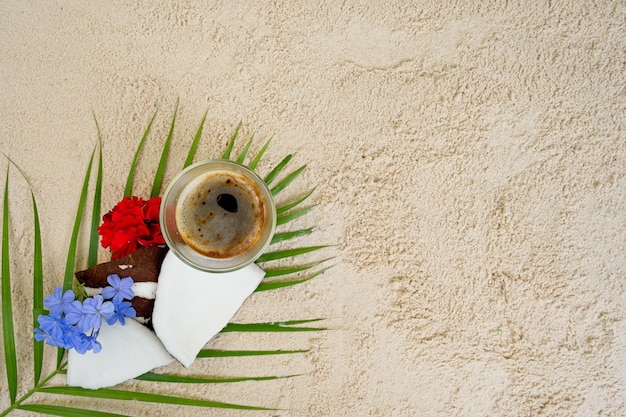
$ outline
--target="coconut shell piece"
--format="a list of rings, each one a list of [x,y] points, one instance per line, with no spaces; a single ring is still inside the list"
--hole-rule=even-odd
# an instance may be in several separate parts
[[[141,283],[157,283],[163,261],[168,251],[167,246],[153,246],[151,247],[141,247],[129,255],[104,263],[99,264],[86,270],[76,272],[75,276],[80,283],[84,285],[86,292],[90,295],[100,292],[104,287],[108,286],[107,277],[115,273],[122,278],[131,277],[136,285],[146,285]],[[137,313],[137,318],[146,324],[150,324],[154,302],[154,296],[139,294],[135,289],[135,296],[131,302]]]

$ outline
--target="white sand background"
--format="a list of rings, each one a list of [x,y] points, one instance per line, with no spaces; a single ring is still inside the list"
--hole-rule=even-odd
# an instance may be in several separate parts
[[[177,98],[180,103],[167,181],[179,170],[204,111],[208,111],[199,157],[217,157],[239,120],[245,136],[256,133],[255,151],[270,136],[274,138],[259,171],[265,173],[287,153],[295,153],[293,168],[308,162],[308,171],[289,188],[294,196],[317,185],[312,201],[319,207],[292,227],[319,225],[319,230],[301,244],[338,244],[324,252],[340,264],[306,285],[254,295],[234,319],[240,322],[326,317],[332,331],[283,335],[230,333],[219,336],[210,346],[227,349],[311,349],[305,354],[276,357],[202,360],[187,371],[172,365],[167,371],[196,375],[305,375],[287,379],[233,384],[153,387],[157,392],[277,408],[276,412],[233,411],[56,397],[54,401],[136,416],[368,416],[626,416],[626,175],[626,7],[622,1],[473,2],[410,1],[342,2],[292,1],[279,5],[268,1],[78,2],[0,1],[0,150],[15,160],[31,180],[42,220],[47,291],[61,282],[81,181],[97,138],[93,113],[102,131],[104,159],[103,211],[119,200],[134,150],[155,109],[160,109],[140,164],[136,194],[147,196]],[[28,390],[32,377],[29,369],[31,212],[29,191],[15,170],[11,170],[12,275],[21,368],[20,396]],[[0,366],[1,408],[8,406],[4,362]],[[86,262],[83,242],[78,262]],[[124,389],[147,384],[129,382]]]

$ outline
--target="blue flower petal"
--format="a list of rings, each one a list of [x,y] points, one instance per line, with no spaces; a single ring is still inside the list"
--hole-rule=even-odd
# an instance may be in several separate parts
[[[39,328],[35,328],[34,331],[35,334],[34,335],[35,340],[39,342],[45,341],[46,339],[49,335]]]
[[[68,305],[65,309],[65,319],[66,323],[70,325],[74,325],[78,323],[83,316],[82,309],[83,305],[81,301],[75,300]]]
[[[106,318],[114,314],[115,309],[113,303],[109,301],[107,301],[103,303],[102,304],[98,310],[100,314]]]
[[[49,309],[53,313],[61,313],[62,311],[61,307],[62,299],[62,289],[60,286],[56,286],[52,295],[47,295],[44,299],[44,306]]]
[[[102,293],[101,293],[104,299],[111,299],[117,294],[117,290],[114,287],[108,286],[102,290]]]
[[[130,300],[134,297],[134,293],[132,289],[133,281],[131,277],[120,278],[118,274],[112,274],[107,277],[107,282],[111,285],[104,288],[102,292],[102,296],[106,299],[111,299],[114,303],[118,303],[126,299]]]
[[[121,280],[118,274],[112,274],[107,277],[107,281],[112,287],[117,288],[119,285]]]
[[[53,294],[46,296],[44,300],[44,306],[49,309],[51,313],[60,314],[64,313],[67,306],[76,298],[74,293],[72,290],[68,290],[64,293],[62,293],[62,288],[58,285],[54,290]]]

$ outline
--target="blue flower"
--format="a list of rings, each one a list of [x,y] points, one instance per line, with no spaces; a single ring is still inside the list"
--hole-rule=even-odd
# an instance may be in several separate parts
[[[110,325],[118,321],[124,326],[126,317],[136,317],[136,312],[129,302],[123,299],[133,299],[134,294],[131,288],[133,284],[132,278],[121,279],[115,274],[108,277],[107,281],[112,285],[103,290],[104,295],[97,295],[86,299],[82,302],[76,299],[74,292],[70,290],[63,292],[60,286],[56,287],[53,294],[46,296],[44,306],[50,310],[49,314],[39,315],[38,320],[40,327],[34,330],[34,336],[35,340],[66,349],[75,349],[78,353],[83,354],[92,349],[96,354],[103,348],[97,340],[103,317]],[[113,302],[104,300],[112,297]]]
[[[78,330],[76,326],[71,326],[68,332],[66,332],[64,337],[65,347],[68,349],[74,348],[78,352],[83,354],[87,351],[86,346],[83,339],[86,335]]]
[[[69,328],[69,326],[59,314],[53,313],[46,315],[39,315],[37,319],[40,327],[35,329],[35,339],[38,341],[43,341],[52,346],[64,347],[65,343],[64,337],[65,333]]]
[[[111,299],[115,303],[121,303],[124,299],[131,300],[134,296],[133,290],[131,288],[133,284],[133,280],[131,277],[121,278],[116,274],[112,274],[107,277],[107,282],[111,285],[104,288],[102,292],[102,296],[106,299]]]
[[[51,313],[58,314],[62,314],[70,303],[75,300],[75,295],[72,290],[68,290],[64,293],[62,293],[62,286],[58,286],[54,289],[54,293],[51,295],[47,295],[44,300],[44,306],[49,309]]]
[[[102,324],[102,317],[107,318],[111,316],[114,312],[114,305],[109,301],[104,301],[102,295],[96,295],[92,298],[88,298],[83,301],[81,311],[82,315],[76,325],[81,332],[85,333],[91,329],[99,329]]]
[[[70,347],[75,349],[78,353],[83,354],[90,350],[92,350],[96,353],[100,352],[102,348],[101,344],[97,340],[99,332],[94,332],[90,335],[87,335],[75,329],[75,330],[70,337],[71,343]]]
[[[107,319],[107,323],[112,326],[117,320],[123,325],[125,325],[125,317],[133,318],[136,317],[136,310],[132,307],[130,302],[126,301],[123,301],[119,303],[114,303],[115,313],[108,318]]]
[[[48,333],[44,332],[41,328],[35,328],[34,331],[35,334],[34,335],[35,340],[39,342],[45,342],[51,337]]]
[[[95,333],[90,336],[88,336],[84,335],[84,342],[87,349],[88,350],[93,350],[94,353],[98,353],[100,352],[102,348],[101,344],[97,341],[97,337],[99,333],[100,332],[93,332]]]
[[[81,301],[76,300],[66,306],[65,311],[65,318],[66,322],[70,325],[76,325],[80,320],[83,317],[82,310],[83,305]]]

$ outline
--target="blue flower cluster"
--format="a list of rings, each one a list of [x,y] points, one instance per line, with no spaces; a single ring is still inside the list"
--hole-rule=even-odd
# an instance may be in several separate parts
[[[110,326],[118,321],[124,326],[126,317],[131,318],[136,316],[136,312],[129,301],[135,296],[132,290],[133,281],[131,277],[121,278],[116,274],[107,277],[109,285],[103,289],[102,294],[87,298],[82,302],[76,299],[75,293],[71,289],[64,292],[60,286],[56,287],[53,294],[46,296],[44,300],[44,306],[49,310],[48,314],[39,315],[37,319],[40,327],[35,329],[35,340],[43,341],[52,346],[56,346],[68,349],[74,348],[77,352],[83,354],[92,349],[96,354],[103,348],[97,339],[104,318]]]

